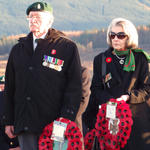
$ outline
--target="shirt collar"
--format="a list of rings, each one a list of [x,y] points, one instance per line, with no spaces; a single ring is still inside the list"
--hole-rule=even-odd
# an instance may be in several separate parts
[[[42,35],[42,36],[38,38],[35,36],[34,35],[33,33],[33,41],[35,41],[37,39],[45,39],[47,32],[46,33]]]
[[[33,36],[33,48],[35,51],[35,49],[37,45],[38,44],[34,41],[37,39],[44,39],[46,37],[47,31],[46,33],[42,35],[42,36],[38,38],[34,36],[34,33]]]

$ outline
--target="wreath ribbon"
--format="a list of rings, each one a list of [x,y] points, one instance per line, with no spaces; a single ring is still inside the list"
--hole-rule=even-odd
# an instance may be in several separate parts
[[[82,150],[82,140],[81,142],[82,135],[80,131],[75,122],[69,120],[64,118],[58,119],[55,121],[60,121],[67,124],[67,126],[64,136],[65,134],[65,137],[68,141],[68,146],[66,150]],[[39,143],[39,150],[53,150],[54,142],[51,138],[53,127],[53,122],[49,124],[43,129],[43,131],[41,135],[40,134]]]

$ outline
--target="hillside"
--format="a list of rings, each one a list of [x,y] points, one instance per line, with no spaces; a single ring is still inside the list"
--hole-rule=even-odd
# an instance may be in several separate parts
[[[83,30],[106,28],[111,20],[116,17],[123,17],[128,19],[132,21],[137,25],[148,25],[149,23],[150,9],[150,1],[148,0],[124,0],[126,1],[120,0],[60,0],[46,0],[44,1],[49,2],[53,5],[54,11],[55,21],[53,27],[54,27],[60,30]],[[27,22],[25,13],[26,9],[31,3],[37,1],[35,0],[11,0],[7,1],[3,0],[0,0],[0,26],[1,24],[0,33],[0,38],[4,35],[14,35],[22,33],[27,33],[28,31],[28,22]]]

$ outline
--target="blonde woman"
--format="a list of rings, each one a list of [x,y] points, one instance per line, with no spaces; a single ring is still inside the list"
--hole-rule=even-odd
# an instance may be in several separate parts
[[[127,102],[130,106],[132,112],[133,124],[131,133],[130,138],[127,143],[125,149],[130,150],[149,150],[150,148],[150,108],[147,104],[148,100],[150,96],[150,90],[149,73],[148,62],[150,62],[150,59],[147,53],[142,50],[138,48],[138,36],[137,31],[134,25],[129,20],[122,18],[115,18],[110,24],[108,28],[107,35],[107,41],[109,48],[104,52],[105,58],[106,68],[106,72],[104,76],[102,74],[102,52],[94,58],[94,70],[91,88],[91,94],[89,104],[86,112],[84,116],[87,125],[89,129],[94,128],[95,123],[99,105],[107,102],[110,98],[114,98],[118,100],[123,100]]]

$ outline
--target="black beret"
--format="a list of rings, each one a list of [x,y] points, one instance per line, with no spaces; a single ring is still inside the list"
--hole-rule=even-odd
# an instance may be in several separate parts
[[[53,9],[50,4],[48,4],[44,2],[36,2],[32,4],[27,8],[26,13],[28,16],[30,12],[31,11],[47,11],[51,13],[53,13]]]

